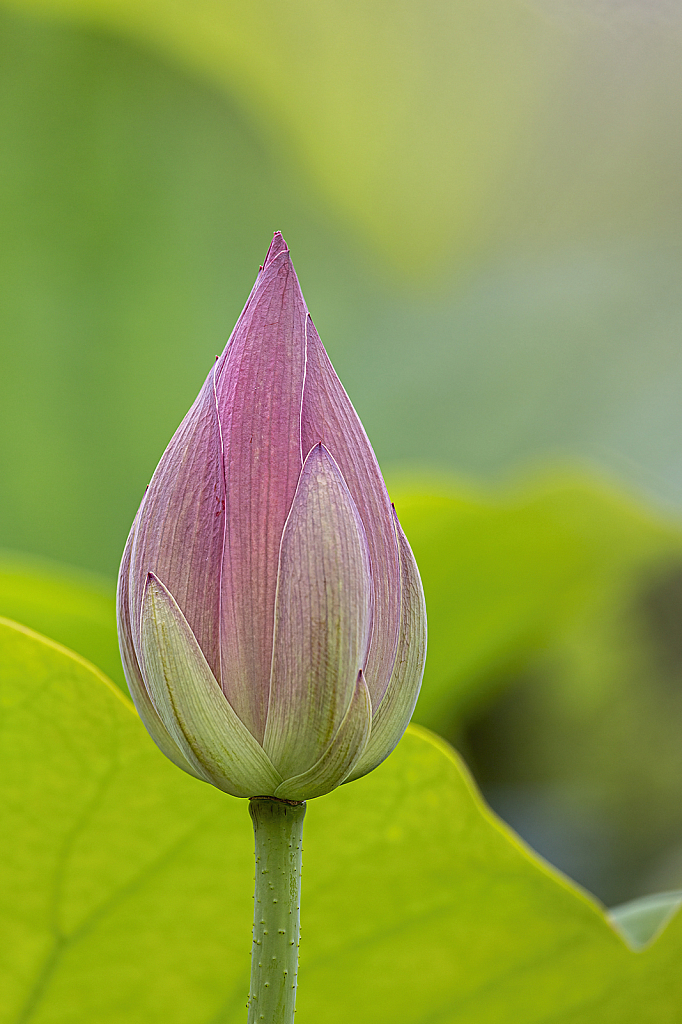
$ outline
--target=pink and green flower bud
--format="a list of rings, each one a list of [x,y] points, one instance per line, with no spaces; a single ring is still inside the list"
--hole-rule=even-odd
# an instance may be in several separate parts
[[[321,343],[305,305],[286,245],[278,232],[232,336],[159,463],[135,519],[122,560],[117,596],[121,654],[131,694],[146,728],[161,750],[182,769],[236,796],[273,796],[296,801],[319,796],[374,769],[396,746],[412,714],[422,679],[426,642],[426,620],[423,593],[415,561],[394,512],[369,441]]]

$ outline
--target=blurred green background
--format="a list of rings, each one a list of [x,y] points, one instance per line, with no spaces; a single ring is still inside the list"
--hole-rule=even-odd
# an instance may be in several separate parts
[[[159,456],[232,330],[275,229],[283,230],[321,337],[369,432],[422,569],[430,615],[430,655],[417,718],[459,744],[490,801],[537,849],[608,902],[682,884],[682,343],[682,59],[682,11],[672,2],[581,0],[397,0],[393,3],[146,0],[18,0],[0,3],[0,545],[11,552],[0,563],[0,610],[83,652],[121,682],[112,625],[111,589],[127,530]]]

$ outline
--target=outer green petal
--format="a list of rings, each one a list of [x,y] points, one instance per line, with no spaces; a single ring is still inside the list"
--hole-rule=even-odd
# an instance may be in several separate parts
[[[269,708],[263,747],[284,779],[300,775],[317,764],[337,733],[354,694],[358,673],[366,661],[371,615],[371,582],[368,551],[363,526],[345,481],[329,453],[320,443],[308,454],[281,541],[275,612],[275,628]]]
[[[215,786],[235,796],[272,795],[281,780],[263,750],[237,716],[221,690],[188,623],[173,597],[157,577],[149,573],[142,607],[141,626],[141,647],[144,654],[144,677],[151,696],[164,725],[190,762]]]
[[[340,785],[343,780],[362,754],[370,734],[371,722],[371,698],[361,671],[358,676],[354,693],[348,710],[332,742],[314,766],[302,774],[285,780],[275,792],[275,796],[289,800],[305,800],[323,795]]]
[[[142,721],[150,736],[165,756],[180,768],[189,774],[204,781],[208,781],[204,773],[191,765],[180,748],[164,725],[148,693],[143,680],[134,646],[130,617],[129,591],[130,556],[132,543],[137,524],[136,518],[125,548],[119,577],[117,597],[117,620],[120,651],[125,674],[131,696]]]
[[[372,771],[391,753],[402,736],[411,718],[419,692],[425,665],[427,633],[425,600],[419,572],[412,552],[396,516],[395,522],[400,558],[401,604],[399,640],[395,663],[389,684],[383,698],[373,714],[371,736],[357,764],[346,781],[352,781]]]

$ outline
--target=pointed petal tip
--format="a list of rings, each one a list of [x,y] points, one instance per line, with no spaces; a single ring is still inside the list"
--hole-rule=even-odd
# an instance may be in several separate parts
[[[151,589],[164,591],[167,589],[158,576],[153,571],[149,570],[146,576],[143,588],[143,600]]]
[[[313,445],[304,458],[304,465],[309,462],[311,466],[316,462],[320,461],[328,463],[332,467],[333,471],[343,479],[343,476],[335,460],[328,447],[324,444],[321,439]]]
[[[266,269],[270,263],[274,261],[280,254],[284,253],[289,254],[289,249],[280,231],[276,231],[274,235],[263,265],[263,269]]]

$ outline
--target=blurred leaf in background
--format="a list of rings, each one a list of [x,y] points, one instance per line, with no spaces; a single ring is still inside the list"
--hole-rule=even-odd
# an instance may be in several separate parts
[[[641,893],[682,886],[682,657],[679,638],[682,619],[682,528],[675,519],[657,518],[624,493],[588,475],[566,474],[533,479],[501,490],[466,488],[444,481],[419,488],[396,480],[391,493],[421,569],[429,618],[429,647],[425,680],[414,718],[448,737],[463,750],[487,799],[537,850],[610,904]]]
[[[462,261],[518,232],[564,244],[566,238],[657,228],[676,239],[680,224],[678,171],[682,146],[676,127],[682,106],[680,54],[682,15],[676,5],[664,2],[609,5],[590,0],[398,0],[392,3],[293,0],[285,8],[271,0],[64,0],[12,0],[17,9],[63,15],[77,23],[100,26],[141,41],[235,95],[272,150],[287,161],[296,177],[369,240],[388,262],[414,275],[433,271],[447,256]]]
[[[3,372],[0,381],[0,542],[113,575],[129,524],[150,473],[235,321],[275,227],[286,232],[316,324],[385,464],[410,461],[481,475],[557,450],[590,456],[665,497],[681,500],[682,273],[680,239],[679,16],[670,5],[426,3],[374,4],[275,4],[45,3],[4,5],[0,21],[0,341]],[[37,15],[68,14],[63,22]]]
[[[588,621],[595,635],[603,633],[606,623],[648,590],[650,577],[667,565],[672,572],[682,565],[682,525],[675,519],[656,516],[626,492],[589,473],[551,471],[493,488],[485,488],[449,478],[389,478],[391,496],[418,559],[428,601],[430,638],[426,672],[428,683],[418,701],[419,722],[430,727],[449,718],[453,730],[508,680],[529,666],[530,659],[552,662],[559,646],[570,646],[574,632]],[[591,694],[596,680],[583,686]],[[597,640],[589,643],[592,654]]]

